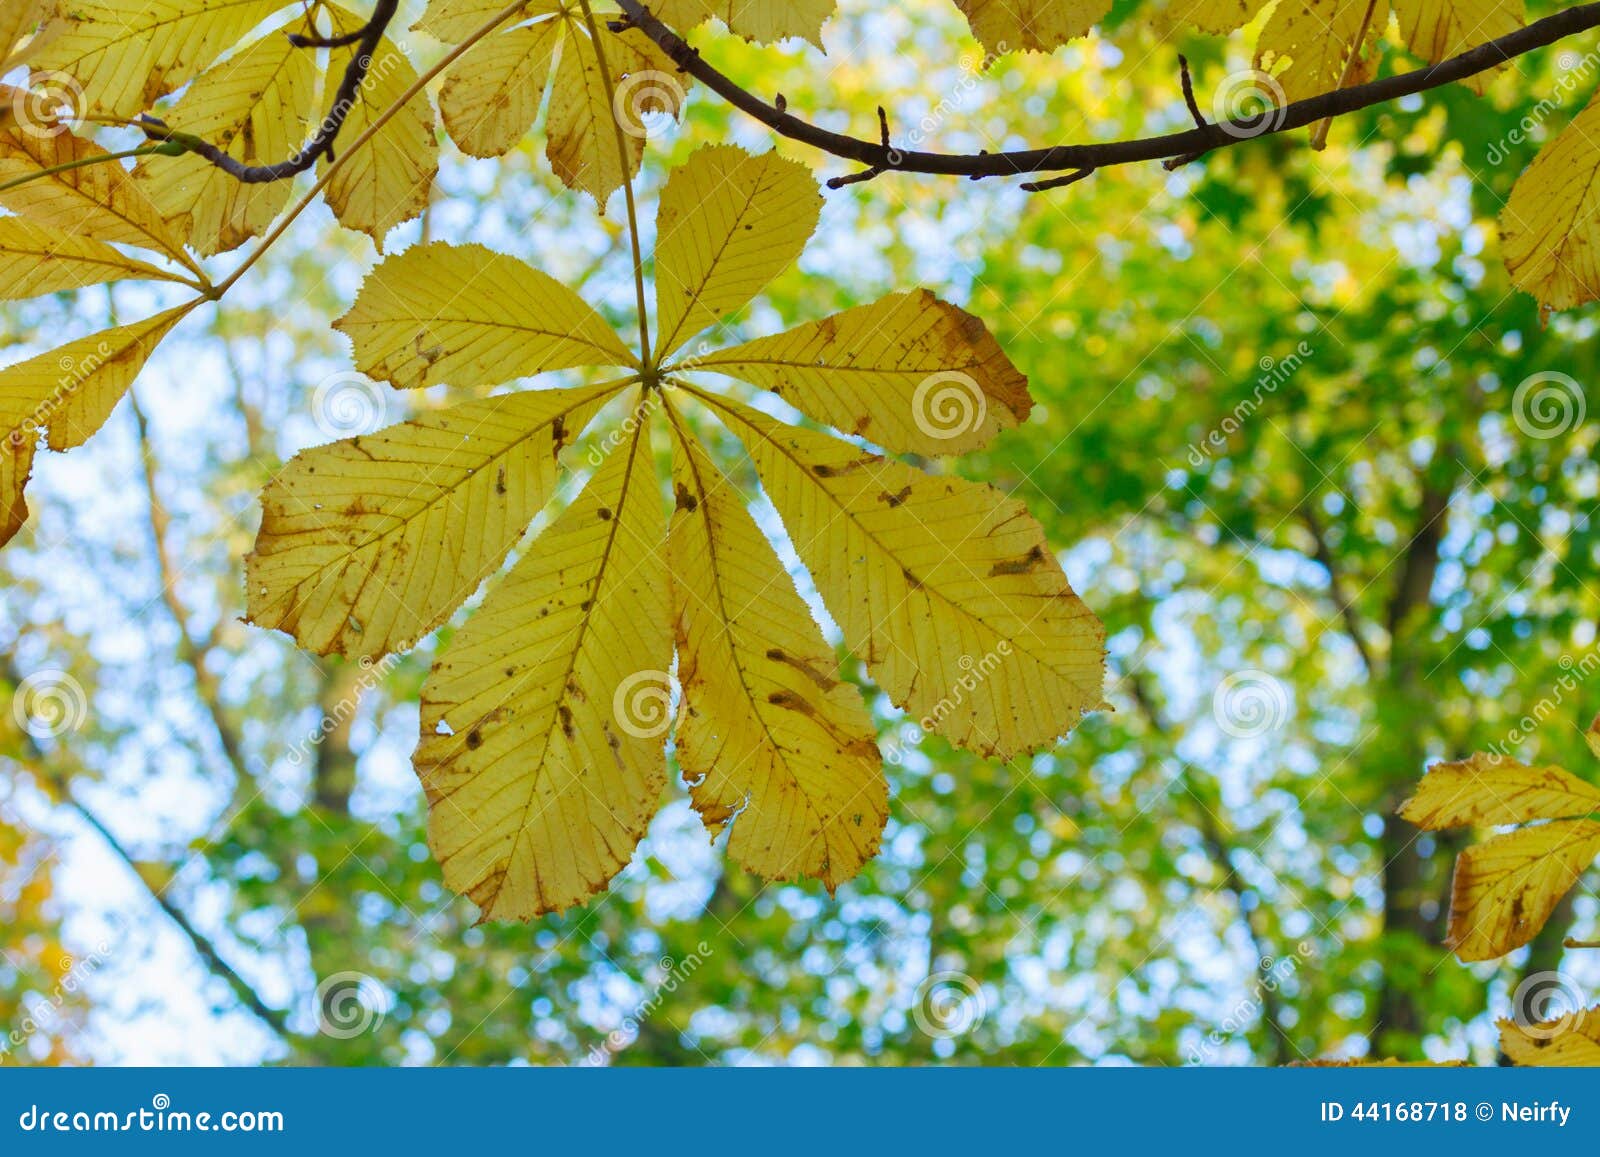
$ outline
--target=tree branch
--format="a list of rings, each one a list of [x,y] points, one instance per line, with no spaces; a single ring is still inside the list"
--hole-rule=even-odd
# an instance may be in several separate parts
[[[150,533],[161,586],[161,597],[178,630],[178,657],[190,670],[197,696],[212,722],[218,743],[237,782],[248,782],[251,778],[246,764],[242,738],[224,709],[219,680],[209,667],[213,647],[209,639],[196,639],[189,629],[189,612],[178,589],[179,575],[167,543],[170,517],[161,499],[157,479],[159,468],[145,415],[136,397],[130,392],[129,399],[136,427],[147,500]]]
[[[1314,546],[1314,556],[1329,574],[1329,594],[1334,602],[1369,677],[1375,676],[1378,672],[1366,641],[1364,625],[1355,604],[1354,597],[1346,591],[1341,567],[1333,555],[1312,500],[1308,498],[1301,506],[1303,519],[1311,535]]]
[[[251,165],[243,163],[218,146],[194,136],[171,129],[162,120],[146,116],[139,125],[151,140],[179,145],[187,152],[199,157],[245,184],[262,184],[291,179],[311,169],[323,155],[332,161],[334,143],[358,100],[376,52],[397,11],[400,0],[376,0],[372,17],[362,28],[345,36],[290,35],[291,44],[303,48],[356,46],[328,112],[310,139],[293,156],[275,164]]]
[[[1246,896],[1250,890],[1235,866],[1234,849],[1216,816],[1195,790],[1188,763],[1175,754],[1179,767],[1177,781],[1196,806],[1196,821],[1203,848],[1221,877],[1221,888],[1231,896],[1238,910],[1240,921],[1259,961],[1254,973],[1260,991],[1262,1023],[1272,1031],[1268,1035],[1268,1064],[1279,1066],[1284,1058],[1284,1045],[1291,1042],[1283,1024],[1283,1001],[1276,987],[1261,983],[1256,975],[1273,959],[1265,930],[1257,926],[1254,907]],[[1173,728],[1160,709],[1144,680],[1136,673],[1126,671],[1125,676],[1135,703],[1150,729],[1160,737],[1173,738]]]
[[[1085,145],[1066,144],[1037,149],[961,154],[901,150],[876,141],[833,132],[788,113],[786,102],[771,105],[727,77],[638,0],[617,0],[629,26],[637,28],[667,54],[677,67],[734,106],[782,136],[871,169],[978,178],[1040,172],[1093,169],[1198,154],[1235,145],[1246,139],[1280,133],[1439,87],[1485,72],[1510,60],[1600,26],[1600,2],[1574,6],[1434,65],[1294,102],[1264,116],[1257,115],[1164,135]]]
[[[285,1013],[266,1004],[252,986],[221,954],[215,944],[162,889],[156,888],[140,870],[139,860],[75,792],[68,773],[51,765],[50,756],[31,735],[23,731],[22,741],[37,770],[59,797],[93,830],[112,853],[144,887],[154,902],[186,937],[208,970],[227,984],[237,999],[266,1026],[286,1041],[292,1041],[294,1036]],[[18,673],[7,659],[0,672],[14,686],[20,681]]]

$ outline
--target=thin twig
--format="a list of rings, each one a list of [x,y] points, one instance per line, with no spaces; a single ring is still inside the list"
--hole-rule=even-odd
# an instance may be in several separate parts
[[[1600,26],[1600,1],[1569,8],[1430,66],[1286,104],[1265,123],[1259,115],[1157,136],[1102,143],[967,154],[893,150],[882,143],[825,130],[759,98],[704,60],[700,53],[652,14],[642,0],[616,0],[632,26],[643,32],[683,71],[741,111],[782,136],[868,167],[924,174],[976,177],[1072,171],[1181,157],[1236,145],[1247,139],[1277,134],[1449,84],[1503,65],[1506,61]]]
[[[372,17],[363,27],[348,35],[326,38],[313,35],[290,35],[290,41],[298,47],[340,47],[352,44],[357,46],[340,82],[330,108],[314,134],[299,150],[281,162],[262,165],[245,164],[230,155],[223,149],[193,135],[174,130],[155,117],[144,117],[139,125],[151,140],[179,146],[186,152],[198,156],[244,184],[262,184],[291,179],[311,169],[321,157],[334,160],[334,145],[341,130],[360,99],[360,92],[384,36],[398,9],[399,0],[376,0]]]

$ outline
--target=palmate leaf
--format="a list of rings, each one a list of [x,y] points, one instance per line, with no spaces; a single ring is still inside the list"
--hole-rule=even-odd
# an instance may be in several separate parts
[[[60,452],[82,445],[107,419],[159,343],[197,304],[189,303],[139,322],[85,337],[0,371],[0,546],[10,541],[26,520],[28,510],[22,493],[28,481],[41,432],[46,434],[49,447]]]
[[[35,68],[69,74],[82,86],[87,111],[129,117],[148,110],[156,100],[182,87],[229,50],[234,49],[255,27],[286,6],[285,0],[75,0],[61,5],[59,14],[44,31],[45,44],[32,56]]]
[[[552,369],[625,365],[633,375],[596,387],[516,393],[473,403],[300,455],[268,489],[247,592],[254,621],[283,628],[311,649],[374,656],[405,645],[441,622],[509,552],[557,486],[558,456],[592,421],[590,476],[575,502],[553,515],[447,646],[425,685],[416,765],[431,801],[430,840],[450,885],[476,899],[488,919],[524,919],[584,901],[625,865],[663,791],[673,646],[682,690],[675,742],[692,801],[713,834],[730,828],[729,856],[764,877],[815,877],[831,889],[855,875],[876,850],[887,816],[887,790],[867,713],[748,509],[688,423],[709,411],[743,439],[789,534],[846,637],[891,697],[951,741],[1002,758],[1052,742],[1101,701],[1104,629],[1077,598],[1026,511],[990,488],[913,468],[822,432],[786,425],[692,381],[706,363],[771,387],[821,420],[912,450],[949,448],[916,428],[914,376],[966,375],[994,418],[976,421],[964,445],[980,445],[1028,412],[1025,383],[977,320],[925,294],[903,295],[716,356],[691,340],[748,302],[798,254],[816,221],[817,187],[802,165],[712,147],[697,151],[662,191],[656,264],[662,350],[687,350],[679,360],[640,359],[575,294],[522,263],[476,246],[427,245],[388,259],[373,272],[339,327],[353,339],[357,366],[398,385],[488,388]],[[669,522],[648,431],[671,429],[673,513]],[[831,400],[810,358],[850,379]],[[603,434],[613,395],[634,407]]]
[[[802,38],[821,48],[821,28],[837,8],[834,0],[690,0],[658,0],[649,7],[666,24],[682,34],[701,23],[714,18],[721,20],[730,31],[748,40],[766,44],[790,38]]]
[[[56,13],[60,0],[7,0],[0,7],[0,75],[7,72],[37,50],[37,41],[31,39],[45,21]],[[27,50],[19,47],[26,39],[29,43]]]
[[[1048,53],[1073,39],[1084,36],[1111,10],[1113,0],[954,0],[968,20],[973,33],[990,57],[1021,51]]]
[[[1600,810],[1600,789],[1553,765],[1533,767],[1496,755],[1478,754],[1467,760],[1434,765],[1421,782],[1415,795],[1401,806],[1398,814],[1428,831],[1468,825],[1527,825],[1508,833],[1493,836],[1461,853],[1455,866],[1448,942],[1464,962],[1495,959],[1529,942],[1544,925],[1559,902],[1600,852],[1600,821],[1580,817]]]
[[[690,82],[654,44],[637,30],[605,35],[599,48],[618,92],[608,93],[597,50],[581,11],[549,0],[531,0],[522,13],[524,23],[492,34],[469,50],[447,73],[440,99],[442,115],[452,138],[467,154],[482,157],[504,155],[531,130],[547,89],[551,95],[546,127],[548,160],[564,185],[590,193],[602,207],[622,182],[636,174],[643,155],[646,133],[639,117],[653,112],[677,115]],[[415,27],[447,43],[461,42],[505,5],[476,0],[433,0]],[[616,125],[621,122],[628,169],[624,173],[616,142]],[[612,13],[596,13],[601,29]]]
[[[1370,80],[1377,64],[1372,49],[1388,22],[1388,0],[1296,0],[1276,5],[1262,29],[1256,48],[1256,67],[1273,75],[1287,101],[1292,102]]]
[[[1506,1018],[1498,1021],[1501,1051],[1516,1065],[1554,1067],[1600,1067],[1600,1006],[1595,1006],[1561,1017],[1529,1024]]]
[[[1600,101],[1593,100],[1552,140],[1548,142],[1516,182],[1500,218],[1505,263],[1514,284],[1537,299],[1546,309],[1565,310],[1600,298]]]
[[[1393,0],[1394,11],[1402,37],[1411,51],[1431,63],[1437,63],[1477,45],[1509,34],[1524,23],[1524,0]],[[1463,83],[1481,95],[1497,73],[1488,71],[1466,79]]]

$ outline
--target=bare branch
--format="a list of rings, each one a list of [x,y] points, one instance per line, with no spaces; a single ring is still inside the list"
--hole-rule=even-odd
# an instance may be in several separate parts
[[[1277,134],[1444,86],[1503,65],[1507,61],[1600,26],[1600,1],[1571,7],[1433,65],[1290,103],[1266,118],[1256,115],[1157,136],[1093,144],[1066,144],[1034,149],[964,154],[898,150],[877,141],[832,132],[762,100],[704,60],[698,51],[651,13],[642,0],[617,0],[631,27],[638,28],[669,56],[676,66],[735,107],[782,136],[812,146],[831,155],[881,170],[970,177],[1009,176],[1040,172],[1080,171],[1171,158],[1189,158],[1252,138]]]

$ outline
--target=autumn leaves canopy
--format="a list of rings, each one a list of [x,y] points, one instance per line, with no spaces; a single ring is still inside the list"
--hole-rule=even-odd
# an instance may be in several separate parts
[[[669,742],[696,808],[714,834],[730,826],[729,856],[765,878],[811,877],[835,888],[874,855],[887,819],[887,791],[871,717],[800,592],[812,585],[850,651],[893,704],[951,743],[1000,760],[1050,744],[1101,703],[1104,635],[1022,505],[926,462],[978,449],[1029,415],[1027,383],[976,317],[916,290],[730,347],[704,334],[743,309],[799,256],[819,221],[819,187],[800,163],[715,145],[699,149],[667,179],[657,208],[653,311],[636,267],[641,336],[625,341],[590,303],[523,261],[474,245],[423,244],[382,261],[339,323],[361,372],[404,389],[447,386],[463,399],[394,427],[299,454],[264,492],[261,534],[247,563],[249,616],[319,653],[371,658],[409,648],[484,594],[443,648],[424,688],[417,766],[432,805],[431,839],[448,881],[495,918],[529,918],[591,897],[626,864],[666,788]],[[378,242],[427,208],[441,152],[430,85],[450,139],[472,157],[505,155],[543,118],[546,156],[558,179],[604,206],[624,187],[633,244],[640,244],[630,183],[646,154],[641,117],[678,114],[690,81],[638,28],[610,29],[615,10],[556,0],[432,0],[416,28],[447,50],[427,71],[390,35],[358,59],[365,18],[326,0],[15,0],[0,13],[0,58],[68,81],[83,125],[126,125],[148,113],[252,166],[294,156],[357,60],[363,79],[333,151],[316,159],[317,189],[339,221]],[[302,208],[291,182],[241,183],[198,156],[150,144],[128,168],[81,127],[17,113],[35,98],[6,89],[0,109],[0,295],[12,299],[133,280],[188,287],[188,301],[0,370],[0,543],[18,532],[35,454],[79,446],[105,421],[159,342],[200,305],[219,300]],[[1557,309],[1600,296],[1594,109],[1581,113],[1524,175],[1506,209],[1506,256],[1514,281]],[[1174,0],[1166,16],[1220,34],[1259,20],[1254,78],[1288,101],[1365,80],[1392,11],[1385,0]],[[1499,865],[1562,832],[1557,869],[1595,851],[1570,784],[1561,806],[1542,788],[1508,816],[1556,822],[1475,848],[1465,902],[1493,913],[1512,901]],[[987,52],[1048,51],[1092,29],[1109,0],[957,0]],[[1521,24],[1520,0],[1391,0],[1402,41],[1434,62]],[[833,1],[660,0],[651,10],[680,32],[714,18],[748,40],[819,39]],[[1489,952],[1540,919],[1560,871],[1490,924]],[[256,241],[238,271],[217,285],[201,261]],[[1419,823],[1487,822],[1474,811],[1417,804]],[[799,567],[780,559],[773,537],[791,545]],[[556,372],[560,386],[511,387]]]
[[[555,501],[536,535],[445,648],[424,689],[418,767],[432,804],[431,838],[448,880],[495,918],[524,918],[584,901],[627,863],[665,788],[669,672],[678,657],[677,755],[696,807],[714,833],[733,820],[729,855],[769,879],[805,875],[837,887],[874,854],[887,817],[887,789],[869,715],[748,505],[713,449],[734,436],[748,454],[792,544],[845,637],[891,699],[955,744],[1003,758],[1050,743],[1100,702],[1104,636],[1023,508],[989,487],[918,469],[830,433],[780,421],[703,380],[733,379],[767,388],[803,413],[893,453],[932,456],[981,445],[1028,413],[1026,385],[976,318],[927,294],[901,294],[776,336],[714,351],[690,340],[745,304],[799,255],[816,224],[822,198],[805,167],[775,156],[711,146],[698,151],[665,184],[657,222],[655,354],[641,357],[573,292],[524,263],[475,246],[425,245],[380,264],[338,327],[352,338],[358,368],[395,386],[485,388],[568,367],[615,367],[603,384],[502,394],[299,455],[265,492],[262,531],[246,574],[251,615],[319,652],[375,657],[406,646],[445,621],[515,549],[531,521]],[[568,502],[559,482],[562,463],[573,466],[583,489]],[[964,407],[952,425],[929,381]]]

